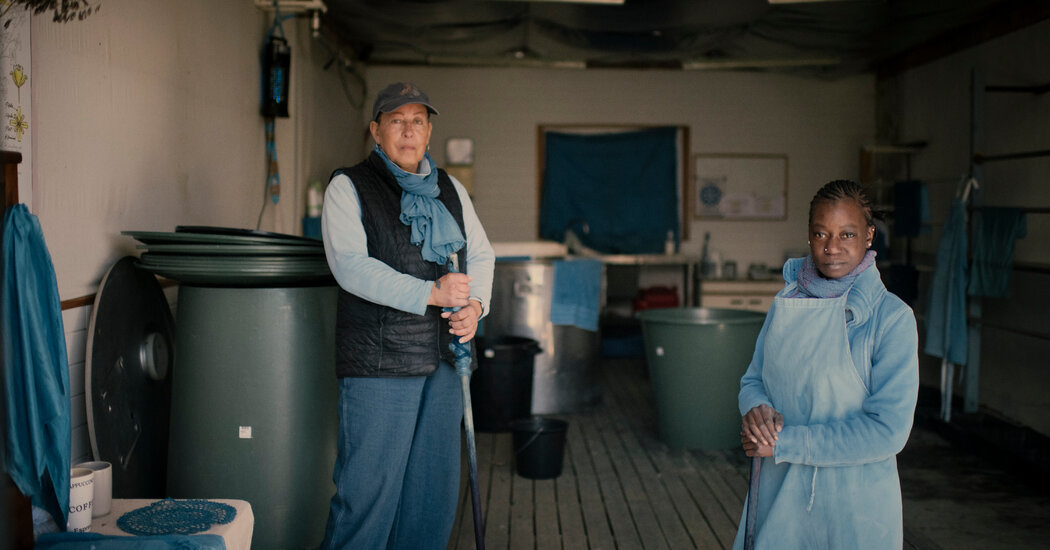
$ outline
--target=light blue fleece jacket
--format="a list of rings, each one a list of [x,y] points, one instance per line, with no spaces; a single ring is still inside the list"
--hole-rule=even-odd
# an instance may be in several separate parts
[[[859,275],[846,297],[844,317],[848,352],[863,390],[858,409],[838,418],[805,424],[793,423],[787,419],[774,448],[774,458],[764,458],[759,503],[757,549],[764,542],[772,548],[890,548],[902,545],[900,492],[895,457],[906,443],[911,428],[918,389],[917,323],[909,306],[886,290],[874,265]],[[759,335],[751,364],[742,379],[738,402],[741,415],[762,403],[777,408],[762,372],[767,353],[766,338],[779,309],[775,301]],[[822,345],[836,335],[814,334],[815,326],[796,322],[798,346]],[[802,259],[791,259],[782,270],[787,285],[778,295],[778,302],[793,294]],[[798,395],[800,401],[818,397],[823,389],[813,388],[811,395]],[[744,518],[734,548],[742,547]],[[795,298],[786,300],[821,300],[817,298]],[[790,410],[796,403],[781,404]]]

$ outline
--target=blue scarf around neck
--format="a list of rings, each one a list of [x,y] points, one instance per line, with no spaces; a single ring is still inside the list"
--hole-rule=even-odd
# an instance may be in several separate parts
[[[874,264],[876,254],[874,250],[868,250],[858,265],[846,275],[837,279],[825,278],[817,269],[810,254],[804,260],[797,276],[797,287],[802,297],[827,298],[841,297],[852,285],[859,275]]]
[[[411,243],[421,246],[422,259],[442,265],[446,264],[450,256],[465,246],[465,239],[455,219],[442,202],[437,199],[439,193],[437,169],[429,153],[425,153],[423,163],[425,173],[417,174],[406,171],[390,160],[378,144],[374,148],[402,189],[400,219],[403,224],[411,226]]]

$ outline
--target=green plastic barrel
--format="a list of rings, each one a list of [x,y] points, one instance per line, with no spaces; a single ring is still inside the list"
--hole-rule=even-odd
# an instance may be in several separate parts
[[[739,447],[741,419],[737,403],[740,379],[749,364],[765,315],[761,313],[742,310],[710,308],[668,308],[642,311],[640,315],[660,437],[670,448],[712,450]]]
[[[317,548],[323,537],[329,502],[334,490],[332,475],[336,451],[338,390],[334,367],[334,334],[337,293],[335,286],[268,288],[217,288],[182,285],[178,293],[175,362],[172,386],[172,403],[168,468],[168,492],[176,498],[239,499],[249,501],[255,519],[252,550]]]

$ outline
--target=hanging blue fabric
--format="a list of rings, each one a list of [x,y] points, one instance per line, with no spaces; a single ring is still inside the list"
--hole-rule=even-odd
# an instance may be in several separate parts
[[[894,230],[898,236],[909,237],[916,237],[927,234],[931,231],[930,224],[930,207],[927,186],[920,181],[909,180],[896,182],[893,189],[894,205]]]
[[[672,126],[642,131],[586,135],[551,132],[546,134],[545,148],[546,156],[540,214],[540,237],[564,243],[566,230],[572,230],[586,247],[605,253],[618,254],[663,253],[669,230],[678,241],[679,214],[677,129]]]
[[[571,325],[588,331],[597,332],[600,306],[603,263],[596,259],[555,260],[553,264],[553,280],[550,320],[553,325]]]
[[[925,319],[927,334],[924,350],[927,354],[944,358],[957,365],[965,365],[967,361],[967,333],[966,310],[967,264],[966,208],[963,200],[956,198],[943,229],[936,256],[936,266],[931,283]]]
[[[1009,297],[1013,266],[1013,256],[1016,240],[1025,236],[1027,232],[1026,215],[1017,208],[999,207],[985,207],[974,212],[973,221],[973,255],[968,292],[970,296]]]
[[[70,478],[71,443],[69,371],[56,276],[39,221],[22,203],[9,208],[4,215],[2,251],[3,285],[0,294],[0,331],[3,341],[3,384],[6,425],[5,469],[21,492],[32,499],[33,504],[47,511],[61,527],[67,524]]]

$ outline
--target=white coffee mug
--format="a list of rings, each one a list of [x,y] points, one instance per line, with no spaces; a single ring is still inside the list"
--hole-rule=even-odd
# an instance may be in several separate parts
[[[73,467],[78,468],[86,468],[94,471],[93,482],[92,517],[98,517],[103,516],[109,513],[111,508],[112,484],[112,467],[111,463],[104,461],[93,461],[78,464]]]
[[[71,468],[69,500],[69,509],[67,525],[67,531],[81,532],[90,530],[92,518],[93,481],[94,471],[87,468]]]

